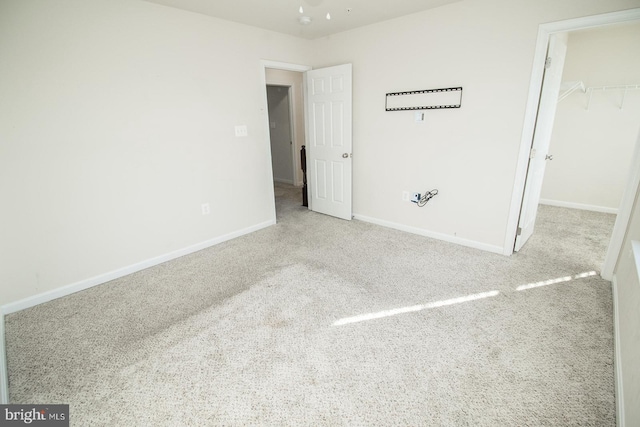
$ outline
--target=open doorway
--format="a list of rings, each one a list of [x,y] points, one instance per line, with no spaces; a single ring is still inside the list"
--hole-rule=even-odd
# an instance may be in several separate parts
[[[616,214],[621,201],[640,124],[640,57],[635,54],[640,43],[640,21],[571,32],[568,37],[568,47],[549,150],[550,160],[547,164],[540,200],[541,204]]]
[[[618,209],[620,205],[629,174],[630,165],[640,125],[637,119],[640,115],[640,59],[634,53],[640,41],[640,22],[630,22],[551,35],[548,57],[551,63],[545,72],[540,108],[544,108],[554,116],[547,118],[539,112],[534,139],[535,159],[531,160],[529,168],[540,167],[539,175],[529,173],[526,186],[535,185],[535,178],[541,178],[540,191],[535,204],[529,206],[533,213],[523,211],[521,215],[531,215],[537,227],[549,227],[554,222],[558,228],[554,233],[558,239],[575,237],[586,223],[590,230],[584,230],[585,238],[575,242],[580,245],[582,255],[589,258],[593,269],[599,270],[603,263]],[[516,252],[524,245],[521,237],[529,237],[533,225],[521,219],[522,234],[516,238]],[[551,53],[555,38],[560,36],[565,40],[566,54],[559,58],[557,48]],[[564,67],[551,84],[546,73],[562,63]],[[554,83],[552,97],[544,90]],[[546,145],[535,140],[541,137],[546,138]]]
[[[294,175],[297,171],[295,169],[296,166],[293,139],[294,132],[292,112],[292,102],[290,94],[291,86],[268,85],[267,86],[267,100],[269,121],[271,154],[273,179],[275,183],[279,183],[288,184],[292,186],[295,184]]]
[[[271,68],[265,68],[265,76],[268,98],[270,94],[273,101],[280,103],[276,108],[269,112],[269,132],[284,141],[279,150],[272,152],[272,162],[279,170],[274,169],[274,179],[279,182],[287,183],[298,187],[302,185],[303,179],[300,158],[300,151],[305,142],[304,81],[303,72],[291,70]],[[269,109],[276,105],[268,99]],[[288,178],[281,179],[278,175],[288,174]],[[286,138],[290,138],[288,151],[286,147]]]
[[[303,199],[303,177],[300,151],[305,144],[304,72],[310,70],[309,66],[269,61],[261,61],[264,80],[266,97],[267,123],[270,137],[275,137],[275,141],[270,141],[271,149],[270,151],[274,184],[274,197],[276,209],[276,219],[282,199],[291,205],[293,197],[298,199],[301,206]]]
[[[618,210],[620,206],[630,171],[631,161],[640,129],[640,89],[640,59],[635,53],[640,42],[640,21],[570,32],[568,36],[568,47],[548,154],[538,208],[539,212],[546,211],[547,222],[550,213],[571,218],[567,230],[558,232],[566,237],[586,224],[590,224],[588,234],[582,245],[585,256],[591,256],[593,268],[599,270],[603,264]],[[540,226],[546,226],[539,217],[537,221]],[[550,222],[556,222],[552,215]]]
[[[294,152],[301,154],[294,156],[295,168],[294,179],[295,185],[300,185],[302,176],[302,146],[307,145],[305,162],[309,169],[306,175],[309,179],[308,186],[301,186],[300,193],[302,202],[306,207],[304,195],[307,195],[308,208],[316,212],[347,220],[352,219],[352,81],[352,64],[344,64],[312,70],[308,67],[295,66],[262,61],[265,75],[264,84],[289,86],[290,93],[295,105],[294,84],[272,79],[274,73],[300,75],[302,82],[298,81],[302,89],[297,91],[307,99],[300,97],[302,113],[296,115],[302,119],[297,125],[294,106],[294,133],[305,135],[309,145],[304,144],[303,138],[294,138]],[[268,116],[264,123],[269,126]],[[265,111],[267,102],[265,95]]]
[[[518,163],[508,227],[505,239],[505,254],[510,255],[519,230],[519,224],[521,208],[525,201],[525,187],[530,157],[534,155],[531,149],[531,142],[536,131],[536,120],[540,112],[538,108],[540,104],[540,89],[542,85],[542,78],[547,60],[547,49],[552,35],[562,33],[640,20],[640,9],[631,10],[541,25],[539,31],[529,96],[519,158]],[[621,234],[623,235],[629,215],[627,207],[629,204],[623,201],[624,214],[616,223],[603,269],[604,273],[608,263],[618,258],[619,248],[612,251],[612,247],[621,245]],[[638,186],[632,178],[626,178],[625,187]],[[540,197],[540,192],[533,202],[537,207]],[[539,153],[544,157],[549,153]]]

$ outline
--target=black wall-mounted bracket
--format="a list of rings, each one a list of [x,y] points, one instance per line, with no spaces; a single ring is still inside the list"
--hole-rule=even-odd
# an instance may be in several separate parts
[[[445,109],[460,108],[462,99],[462,87],[452,87],[450,88],[430,89],[411,91],[387,93],[385,101],[385,111],[391,111],[425,110],[428,109]]]

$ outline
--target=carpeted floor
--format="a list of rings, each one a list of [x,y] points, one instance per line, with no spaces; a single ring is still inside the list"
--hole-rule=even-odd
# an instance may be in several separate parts
[[[505,257],[380,227],[359,221],[342,221],[300,208],[300,189],[276,185],[278,225],[79,293],[7,316],[6,327],[11,403],[69,403],[72,426],[242,426],[246,425],[293,426],[611,426],[615,425],[613,358],[612,298],[610,284],[592,272],[599,271],[615,218],[611,215],[541,206],[535,234],[519,254]]]

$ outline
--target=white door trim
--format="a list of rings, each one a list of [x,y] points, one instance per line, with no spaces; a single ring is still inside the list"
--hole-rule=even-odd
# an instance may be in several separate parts
[[[624,240],[632,212],[636,197],[640,188],[640,133],[634,151],[629,176],[615,222],[614,227],[603,265],[601,271],[601,277],[610,281],[613,279],[614,272]]]
[[[277,78],[269,80],[268,85],[277,85],[289,88],[289,101],[291,128],[291,132],[293,144],[292,149],[294,165],[294,181],[293,185],[298,186],[303,186],[302,180],[298,175],[301,168],[301,162],[299,149],[303,144],[304,138],[298,138],[297,133],[299,129],[296,123],[299,119],[304,123],[305,118],[304,114],[300,118],[295,108],[297,105],[296,100],[298,96],[302,99],[300,107],[304,113],[304,73],[297,69],[292,69],[292,64],[269,62],[276,65],[269,65],[265,68],[276,69],[285,69],[275,67],[280,66],[288,67],[287,71],[301,72],[303,80],[300,89],[291,83],[291,80]],[[296,67],[302,67],[305,71],[311,67],[303,66],[293,66]]]
[[[297,115],[294,109],[294,100],[296,95],[295,86],[291,85],[287,86],[288,91],[289,111],[290,137],[290,150],[292,154],[292,177],[294,186],[298,186],[303,184],[298,179],[298,168],[300,164],[299,154],[296,149],[298,145],[298,141],[296,131],[296,121]]]
[[[311,66],[282,62],[267,60],[262,60],[260,61],[262,72],[267,68],[278,69],[282,70],[291,71],[304,72],[312,69]],[[262,75],[263,79],[266,79],[264,72]]]
[[[270,183],[273,179],[273,173],[271,153],[270,142],[270,132],[268,114],[268,104],[266,90],[266,68],[300,72],[303,72],[303,100],[306,94],[304,90],[305,84],[305,79],[304,72],[312,69],[312,66],[267,60],[260,60],[259,67],[259,77],[260,87],[263,88],[262,92],[262,106],[261,111],[264,116],[263,125],[263,138],[265,142],[263,145],[265,151],[265,155],[268,160],[269,166],[268,165],[269,176],[264,179]],[[276,219],[275,204],[275,195],[273,186],[269,186],[270,196],[270,200],[274,200],[272,216],[274,223]],[[296,172],[294,169],[294,182],[296,178]],[[305,122],[306,124],[306,108],[305,110]]]
[[[533,134],[535,127],[540,92],[544,70],[544,64],[550,35],[554,33],[571,31],[636,20],[640,20],[640,8],[627,10],[544,24],[539,25],[537,40],[534,55],[533,65],[525,113],[525,117],[516,169],[506,233],[503,247],[505,255],[512,255],[516,237],[527,172],[528,163]],[[607,257],[614,256],[613,252],[607,254]],[[619,214],[624,213],[619,209]],[[617,260],[617,252],[615,256]]]
[[[0,306],[0,404],[7,404],[9,396],[8,393],[8,372],[6,360],[5,335],[4,325],[5,315],[3,310]]]
[[[295,122],[296,116],[294,110],[293,98],[295,95],[295,87],[289,83],[285,83],[273,80],[271,80],[266,87],[275,87],[284,88],[287,90],[288,106],[288,114],[290,137],[290,149],[292,157],[292,180],[281,180],[274,177],[274,181],[287,183],[296,186],[302,185],[299,182],[297,173],[300,161],[297,159],[296,154],[297,139],[295,135],[296,128],[295,127]]]

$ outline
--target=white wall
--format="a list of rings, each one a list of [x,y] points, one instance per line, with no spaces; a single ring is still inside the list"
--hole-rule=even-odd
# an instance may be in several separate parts
[[[613,90],[608,92],[594,91],[587,111],[588,94],[579,91],[573,93],[558,104],[550,147],[554,160],[547,163],[541,197],[542,202],[591,209],[614,211],[619,207],[626,182],[631,158],[640,126],[640,90],[629,91],[625,97],[624,110],[619,110],[623,92]],[[638,51],[640,44],[640,23],[635,23],[575,32],[570,34],[567,54],[562,81],[583,81],[586,87],[635,84],[640,84],[640,57]]]
[[[300,161],[300,151],[305,142],[304,106],[303,95],[303,73],[269,68],[266,71],[266,80],[268,84],[288,86],[291,88],[290,92],[292,107],[292,113],[294,132],[294,144],[295,148],[294,152],[295,170],[295,185],[302,185],[303,177]]]
[[[354,72],[354,141],[353,145],[354,183],[354,212],[362,216],[427,232],[502,253],[518,155],[538,27],[544,23],[640,6],[638,1],[619,0],[603,2],[598,0],[534,1],[493,0],[473,1],[469,0],[313,41],[313,51],[320,53],[313,63],[320,65],[352,63]],[[427,111],[425,123],[414,123],[412,112],[384,112],[385,93],[405,90],[437,88],[463,86],[462,109]],[[438,188],[440,193],[423,209],[402,201],[402,191],[423,191]]]
[[[0,260],[0,306],[95,277],[199,243],[275,221],[275,212],[266,121],[264,79],[261,59],[305,64],[307,41],[141,1],[117,0],[3,0],[0,4],[0,134]],[[247,124],[249,137],[234,138],[234,125]],[[211,214],[203,217],[200,204],[211,203]]]
[[[6,209],[0,210],[0,255],[7,266],[0,271],[0,305],[50,291],[193,245],[275,220],[268,149],[261,59],[322,66],[350,62],[354,65],[354,210],[358,214],[468,242],[500,252],[504,238],[537,29],[540,23],[638,6],[638,0],[566,0],[559,5],[556,1],[469,0],[314,41],[299,39],[145,2],[62,0],[54,3],[44,0],[4,0],[0,5],[0,57],[10,59],[0,62],[0,196]],[[461,110],[428,111],[426,123],[414,123],[412,113],[384,112],[384,93],[393,91],[456,86],[465,87]],[[422,209],[401,200],[402,191],[422,191],[438,187],[440,194]],[[248,124],[249,138],[234,138],[235,124]],[[200,206],[210,202],[212,215],[202,216]]]
[[[618,357],[616,366],[619,376],[617,380],[623,384],[618,384],[618,388],[622,390],[624,409],[624,424],[620,423],[618,425],[633,426],[640,425],[640,366],[638,362],[640,358],[640,315],[640,256],[635,259],[632,249],[632,241],[640,242],[640,192],[638,192],[630,222],[614,274],[614,281],[616,290],[615,301],[617,309]]]

